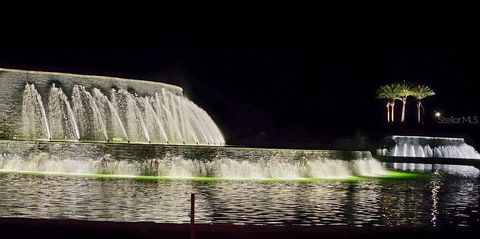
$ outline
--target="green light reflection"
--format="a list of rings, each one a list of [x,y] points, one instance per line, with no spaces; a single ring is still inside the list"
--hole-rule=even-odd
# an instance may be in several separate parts
[[[279,178],[238,178],[206,177],[186,177],[182,178],[166,176],[131,175],[94,174],[90,173],[72,173],[52,172],[30,171],[6,171],[0,170],[0,174],[17,174],[37,176],[83,177],[102,179],[131,179],[145,181],[177,180],[185,180],[206,182],[225,181],[248,181],[271,182],[280,182],[284,181],[301,182],[335,181],[348,181],[352,182],[368,180],[394,180],[417,179],[428,179],[432,174],[417,172],[410,172],[394,170],[389,170],[386,175],[376,176],[354,176],[346,178],[295,178],[291,179]]]

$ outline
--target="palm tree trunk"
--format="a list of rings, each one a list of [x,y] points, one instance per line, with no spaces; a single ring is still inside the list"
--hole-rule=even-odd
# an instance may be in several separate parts
[[[394,121],[394,113],[395,109],[394,111],[395,104],[394,100],[392,103],[391,101],[391,115],[390,113],[391,119],[392,124]]]
[[[419,101],[420,108],[422,113],[423,119],[425,116],[425,111],[423,105],[421,101]]]
[[[390,123],[390,102],[387,102],[386,106],[387,110],[387,122]]]
[[[404,123],[405,121],[405,116],[406,106],[406,102],[407,98],[405,97],[403,98],[402,99],[402,109],[401,122]]]
[[[419,100],[417,100],[417,122],[420,123],[421,123],[421,101]]]

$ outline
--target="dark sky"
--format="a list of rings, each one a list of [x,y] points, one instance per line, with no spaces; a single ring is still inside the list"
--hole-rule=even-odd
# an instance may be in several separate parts
[[[105,75],[167,82],[183,86],[187,95],[209,112],[222,129],[230,144],[271,145],[312,144],[345,137],[376,132],[394,133],[398,130],[424,130],[448,135],[448,129],[454,126],[440,126],[432,121],[421,127],[416,126],[414,102],[410,101],[407,117],[411,120],[406,126],[396,127],[384,126],[384,102],[375,99],[375,91],[379,85],[402,80],[430,85],[438,94],[425,101],[428,118],[432,115],[432,110],[441,110],[446,116],[480,116],[479,88],[475,84],[479,79],[480,45],[425,44],[417,45],[377,43],[373,42],[363,43],[305,41],[275,42],[257,42],[250,40],[230,42],[188,42],[138,46],[134,45],[4,45],[0,46],[0,67]],[[466,133],[479,131],[480,125],[455,125],[456,132]]]

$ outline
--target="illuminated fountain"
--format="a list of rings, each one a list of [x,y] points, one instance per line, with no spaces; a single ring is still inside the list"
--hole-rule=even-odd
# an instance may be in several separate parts
[[[105,174],[139,176],[153,176],[171,178],[194,178],[203,177],[233,179],[294,179],[317,178],[348,178],[354,176],[380,176],[387,173],[382,164],[373,158],[369,152],[352,151],[312,150],[276,149],[264,149],[225,147],[173,146],[154,144],[116,144],[48,142],[20,141],[0,141],[0,171],[15,172],[37,172],[79,174]]]
[[[396,142],[394,146],[388,149],[383,149],[382,154],[387,156],[402,157],[419,157],[423,158],[427,157],[432,158],[455,158],[480,159],[480,155],[472,146],[467,144],[463,138],[430,137],[420,136],[392,136],[392,139]],[[390,163],[386,165],[395,169],[408,170],[424,170],[428,171],[432,170],[434,166],[429,164],[397,163]],[[436,168],[443,169],[462,174],[477,172],[475,168],[467,166],[437,165]]]
[[[1,123],[10,127],[4,127],[4,138],[38,140],[73,141],[98,141],[144,143],[181,144],[210,145],[224,145],[224,139],[219,129],[209,115],[194,103],[182,95],[181,88],[160,83],[148,83],[152,89],[143,89],[139,86],[143,82],[137,81],[105,77],[93,77],[64,74],[1,70],[2,100],[6,103],[0,108],[3,114],[13,114],[8,118],[3,116]],[[19,104],[17,94],[22,96]]]
[[[311,150],[263,149],[224,147],[225,141],[218,127],[208,114],[185,96],[180,87],[161,83],[106,77],[0,69],[0,165],[0,170],[11,172],[32,172],[94,174],[136,175],[177,178],[210,177],[237,179],[259,179],[344,178],[354,176],[375,176],[384,175],[386,171],[381,164],[373,158],[369,152],[355,152]]]
[[[449,158],[473,158],[480,159],[480,154],[475,149],[475,148],[465,143],[463,138],[428,137],[420,136],[392,136],[392,139],[396,142],[395,146],[386,152],[386,155],[408,157],[426,157]]]

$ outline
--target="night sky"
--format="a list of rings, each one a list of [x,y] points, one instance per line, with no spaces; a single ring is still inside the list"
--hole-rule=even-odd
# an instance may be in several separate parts
[[[479,79],[480,45],[426,44],[416,45],[389,44],[372,42],[364,43],[300,41],[284,42],[258,42],[250,40],[223,42],[182,42],[140,46],[130,45],[42,45],[0,45],[0,67],[114,76],[165,82],[182,86],[189,97],[208,112],[221,128],[229,144],[258,146],[311,147],[335,147],[335,143],[343,138],[365,136],[374,139],[385,134],[408,133],[471,137],[473,142],[479,142],[480,124],[440,125],[433,120],[433,110],[439,110],[446,116],[480,116],[480,90],[475,84]],[[385,122],[385,112],[384,101],[375,99],[375,92],[379,85],[403,80],[431,86],[438,94],[424,101],[427,113],[427,122],[419,127],[415,122],[416,112],[414,100],[410,100],[407,110],[407,125],[387,126]],[[401,103],[397,102],[397,116],[399,121]]]

